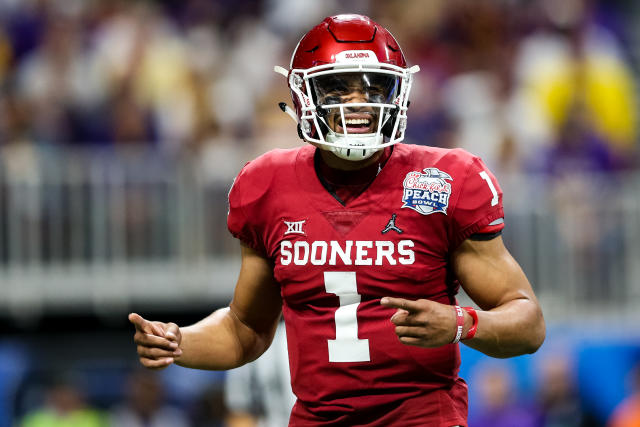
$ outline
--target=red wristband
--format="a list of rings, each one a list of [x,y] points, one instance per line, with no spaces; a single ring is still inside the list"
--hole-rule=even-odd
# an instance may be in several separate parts
[[[460,340],[461,339],[464,322],[464,315],[461,307],[457,305],[455,307],[454,305],[456,317],[456,333],[455,337],[451,343],[453,344],[457,344]]]
[[[476,312],[474,308],[470,307],[463,307],[471,316],[473,320],[472,326],[471,326],[466,335],[463,339],[464,340],[470,339],[474,337],[476,333],[478,324],[478,317]]]

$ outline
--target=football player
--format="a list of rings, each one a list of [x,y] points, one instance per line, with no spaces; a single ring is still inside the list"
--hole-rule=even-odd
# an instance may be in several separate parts
[[[327,18],[299,41],[288,69],[275,68],[287,78],[294,106],[280,105],[297,123],[298,133],[308,144],[297,149],[272,151],[247,164],[238,175],[229,195],[228,229],[241,241],[242,264],[231,305],[188,327],[149,321],[132,312],[129,318],[136,328],[135,339],[141,363],[148,368],[163,368],[172,363],[202,369],[231,369],[258,358],[269,346],[281,314],[285,319],[293,390],[297,398],[290,420],[290,426],[330,425],[341,426],[454,426],[467,424],[467,385],[458,375],[460,360],[459,341],[496,358],[535,352],[544,341],[545,327],[540,307],[524,273],[503,244],[500,234],[503,227],[502,193],[496,179],[479,158],[459,149],[451,150],[403,144],[412,77],[419,67],[409,67],[398,44],[387,30],[363,15],[341,15]],[[461,285],[480,309],[459,306],[455,297]]]

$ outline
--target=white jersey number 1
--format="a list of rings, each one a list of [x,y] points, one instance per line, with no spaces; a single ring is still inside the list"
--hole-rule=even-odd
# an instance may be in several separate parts
[[[369,339],[358,339],[357,309],[361,301],[361,297],[357,292],[356,272],[324,272],[324,279],[326,292],[338,295],[340,306],[335,312],[336,334],[336,340],[328,340],[329,362],[361,362],[370,361],[369,343]]]
[[[486,171],[481,171],[479,174],[481,178],[485,180],[487,183],[490,190],[492,194],[491,206],[494,206],[498,204],[499,199],[498,194],[494,185],[492,181]]]

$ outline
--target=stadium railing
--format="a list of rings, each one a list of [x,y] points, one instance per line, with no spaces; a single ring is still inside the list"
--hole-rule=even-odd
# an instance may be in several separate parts
[[[139,301],[185,305],[206,298],[227,302],[231,294],[239,266],[238,245],[226,230],[227,196],[233,177],[210,179],[200,162],[189,156],[168,157],[151,150],[66,151],[6,156],[0,163],[0,295],[0,310],[16,315],[35,314],[44,309],[107,311]],[[504,234],[505,242],[529,276],[543,305],[547,318],[563,318],[580,314],[592,316],[638,316],[635,308],[640,300],[640,174],[614,175],[585,174],[566,176],[498,175],[505,194],[506,228]]]

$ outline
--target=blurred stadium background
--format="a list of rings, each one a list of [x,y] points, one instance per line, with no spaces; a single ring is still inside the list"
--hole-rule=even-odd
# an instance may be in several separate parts
[[[640,5],[632,0],[429,0],[261,0],[128,1],[124,0],[0,0],[0,426],[38,425],[32,415],[51,403],[67,409],[84,405],[101,420],[117,420],[117,412],[147,392],[145,411],[162,413],[165,425],[222,426],[228,410],[222,399],[225,374],[171,368],[154,375],[140,374],[126,314],[134,310],[150,318],[187,324],[229,303],[238,268],[238,245],[226,230],[226,195],[233,178],[246,161],[270,149],[299,146],[293,122],[277,108],[277,102],[289,100],[285,80],[273,73],[273,65],[285,65],[300,36],[327,15],[349,12],[365,13],[394,32],[410,62],[421,66],[412,96],[407,142],[447,147],[461,146],[482,157],[497,175],[505,192],[506,242],[529,276],[542,303],[549,328],[547,342],[536,355],[503,361],[490,360],[463,346],[463,376],[470,384],[470,425],[558,426],[605,425],[621,402],[638,391],[640,276],[640,169],[638,135],[640,72]],[[102,425],[87,415],[73,426]],[[623,413],[635,410],[629,399]]]

